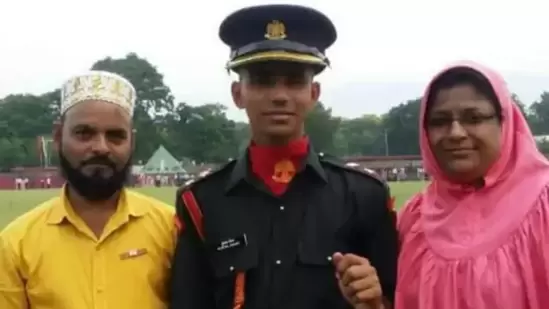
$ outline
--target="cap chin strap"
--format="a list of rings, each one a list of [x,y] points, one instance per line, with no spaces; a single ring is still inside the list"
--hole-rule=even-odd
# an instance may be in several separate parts
[[[238,66],[249,63],[270,60],[293,61],[314,65],[323,68],[330,65],[329,59],[315,47],[311,47],[298,42],[285,40],[272,40],[268,41],[261,41],[248,44],[231,52],[230,59],[226,66],[227,70],[231,70]]]

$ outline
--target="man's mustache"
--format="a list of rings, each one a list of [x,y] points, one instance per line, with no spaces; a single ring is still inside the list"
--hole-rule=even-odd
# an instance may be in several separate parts
[[[110,167],[111,169],[115,169],[116,168],[116,164],[109,159],[108,157],[102,156],[98,156],[86,160],[81,163],[81,167],[85,167],[87,165],[104,165]]]

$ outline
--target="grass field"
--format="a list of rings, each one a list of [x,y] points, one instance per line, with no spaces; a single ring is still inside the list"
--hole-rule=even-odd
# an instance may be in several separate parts
[[[8,191],[0,191],[0,230],[10,221],[44,201],[54,196],[59,193],[59,189],[51,189],[49,190]],[[401,183],[391,183],[392,195],[396,197],[397,208],[400,208],[405,201],[424,186],[426,182],[403,182]],[[140,192],[158,199],[170,204],[173,204],[175,197],[175,187],[166,187],[160,188],[148,187],[136,189]]]

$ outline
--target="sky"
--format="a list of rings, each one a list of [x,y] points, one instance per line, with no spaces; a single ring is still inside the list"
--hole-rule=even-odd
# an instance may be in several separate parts
[[[477,61],[496,69],[504,75],[510,88],[527,104],[535,101],[543,90],[549,90],[549,32],[546,26],[549,2],[542,0],[459,0],[385,0],[381,1],[323,0],[298,0],[291,3],[310,6],[322,11],[332,19],[338,31],[338,41],[326,52],[333,66],[317,77],[322,84],[321,100],[338,116],[355,117],[364,114],[382,114],[401,102],[421,96],[424,88],[431,77],[448,63],[465,59]],[[58,88],[67,78],[90,68],[95,61],[107,56],[123,57],[131,51],[147,59],[163,74],[177,100],[195,105],[216,102],[227,104],[229,117],[239,120],[245,120],[245,114],[233,107],[229,89],[234,76],[228,75],[224,68],[230,50],[218,39],[218,27],[225,16],[238,9],[250,5],[286,2],[233,0],[195,1],[157,0],[153,1],[105,0],[84,1],[80,0],[19,0],[0,3],[0,97],[13,93],[41,93]]]

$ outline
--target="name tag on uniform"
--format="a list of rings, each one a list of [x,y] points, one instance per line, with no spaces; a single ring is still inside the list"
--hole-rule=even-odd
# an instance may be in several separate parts
[[[216,250],[219,251],[223,251],[229,249],[242,247],[246,247],[248,245],[247,238],[246,234],[242,234],[241,236],[236,237],[227,239],[220,242],[217,246]]]
[[[120,254],[120,259],[123,260],[134,258],[141,256],[142,256],[148,253],[147,249],[143,248],[138,248],[140,249],[132,249],[126,252]]]

